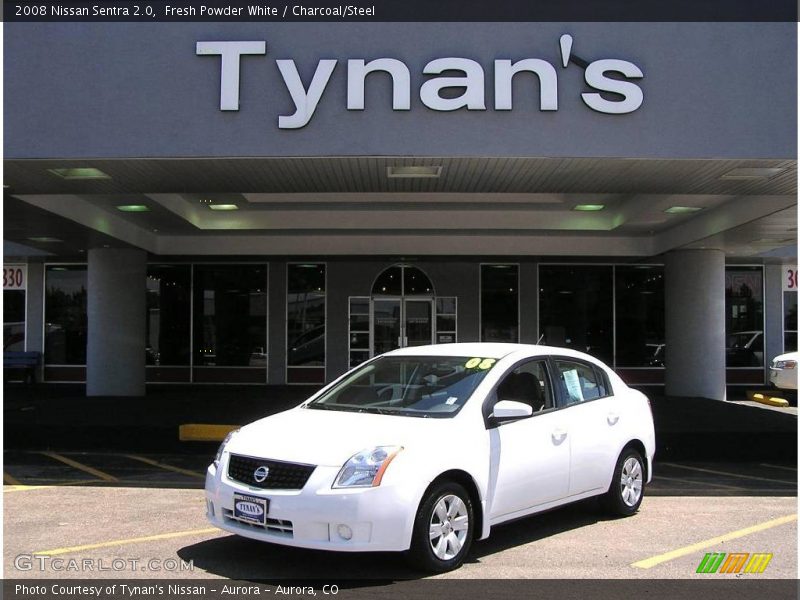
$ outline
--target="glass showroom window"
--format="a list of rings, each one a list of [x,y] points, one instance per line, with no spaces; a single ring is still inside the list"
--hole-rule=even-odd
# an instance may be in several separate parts
[[[541,265],[539,269],[540,297],[540,331],[543,335],[542,343],[554,346],[569,347],[589,354],[609,364],[613,363],[613,313],[612,266],[557,265]]]
[[[86,365],[87,325],[87,272],[86,265],[47,265],[45,274],[45,326],[44,330],[45,340],[45,363],[52,365]]]
[[[518,265],[512,264],[485,264],[480,266],[480,304],[481,326],[481,342],[518,342],[519,336],[519,304]]]
[[[3,290],[3,317],[4,339],[3,343],[4,351],[24,351],[25,333],[25,290]]]
[[[267,281],[265,265],[194,265],[194,366],[266,367],[266,349]]]
[[[796,291],[787,291],[783,292],[784,319],[784,352],[797,351],[797,304],[798,292]]]
[[[191,269],[191,265],[149,265],[147,273],[146,365],[151,366],[188,366],[190,362]]]
[[[727,267],[725,272],[726,286],[725,292],[726,302],[726,366],[731,367],[762,367],[764,363],[763,320],[763,269],[759,267]]]
[[[615,266],[616,322],[616,367],[663,367],[665,350],[664,291],[664,266],[632,265],[632,266]]]
[[[325,351],[325,264],[288,264],[287,269],[287,365],[290,369],[294,367],[321,367],[319,374],[324,381]],[[302,381],[302,376],[288,377],[290,383]]]

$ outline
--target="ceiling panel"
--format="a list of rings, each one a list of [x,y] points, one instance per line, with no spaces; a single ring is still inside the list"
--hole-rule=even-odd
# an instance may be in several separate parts
[[[160,193],[322,193],[345,192],[564,193],[620,193],[759,195],[795,194],[797,183],[796,162],[775,160],[675,160],[504,158],[467,157],[446,158],[370,157],[327,157],[319,158],[153,159],[87,160],[5,160],[5,182],[12,193],[25,194],[65,193],[87,194]],[[411,179],[387,177],[387,166],[442,165],[440,178]],[[96,167],[110,175],[110,180],[65,180],[48,172],[54,167]],[[745,167],[776,167],[784,170],[769,179],[732,180],[720,178],[732,169]]]

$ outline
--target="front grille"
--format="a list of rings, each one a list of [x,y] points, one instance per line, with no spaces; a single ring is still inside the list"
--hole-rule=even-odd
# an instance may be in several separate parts
[[[316,466],[270,460],[232,454],[229,459],[228,472],[228,477],[236,481],[261,489],[300,490],[306,483],[314,470]],[[269,471],[267,478],[262,482],[257,482],[254,477],[255,470],[262,466],[268,467]]]
[[[292,521],[267,518],[264,526],[236,518],[232,510],[228,509],[223,509],[223,516],[226,521],[234,523],[238,526],[243,527],[260,530],[265,530],[269,533],[285,537],[293,537],[293,525]]]

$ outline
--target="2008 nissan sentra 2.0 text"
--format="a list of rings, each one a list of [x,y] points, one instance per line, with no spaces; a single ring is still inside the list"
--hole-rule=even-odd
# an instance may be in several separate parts
[[[507,344],[475,343],[404,348],[376,357],[339,378],[296,408],[254,422],[227,436],[206,476],[207,517],[217,527],[249,538],[299,547],[337,551],[402,551],[423,570],[442,572],[458,567],[468,554],[472,541],[488,537],[494,525],[591,496],[600,496],[607,510],[618,515],[632,515],[640,508],[646,483],[651,480],[655,438],[649,401],[643,394],[628,387],[612,370],[590,356],[564,348]]]

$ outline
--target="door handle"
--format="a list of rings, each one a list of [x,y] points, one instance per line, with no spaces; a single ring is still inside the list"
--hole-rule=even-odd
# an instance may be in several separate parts
[[[551,434],[553,442],[557,445],[563,442],[567,435],[567,431],[558,427],[557,429],[553,430],[552,434]]]
[[[619,415],[618,414],[611,412],[613,413],[608,413],[607,417],[607,421],[609,425],[613,426],[617,423],[619,419]]]

